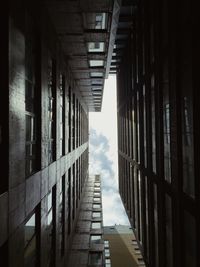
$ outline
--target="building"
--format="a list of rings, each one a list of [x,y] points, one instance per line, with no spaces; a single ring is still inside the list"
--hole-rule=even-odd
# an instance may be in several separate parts
[[[119,184],[121,196],[132,226],[143,253],[144,259],[147,267],[195,267],[200,266],[200,194],[199,171],[200,159],[199,155],[200,147],[199,108],[198,67],[199,51],[197,47],[196,36],[198,16],[196,11],[197,7],[195,1],[159,1],[155,0],[149,1],[143,0],[141,1],[132,1],[132,6],[128,9],[121,7],[114,51],[116,61],[112,64],[112,68],[117,74],[118,116],[119,158]]]
[[[101,195],[101,180],[99,174],[94,176],[90,176],[86,182],[80,207],[80,209],[71,248],[69,252],[69,260],[67,266],[72,267],[82,267],[95,266],[104,267],[104,256],[103,227],[102,200]]]
[[[199,77],[198,14],[197,1],[147,0],[68,0],[64,1],[42,0],[10,0],[8,9],[5,0],[0,17],[1,33],[0,56],[0,143],[1,167],[0,192],[0,265],[13,267],[34,266],[64,266],[67,261],[77,220],[85,182],[88,176],[88,111],[101,111],[104,80],[111,73],[117,73],[118,109],[119,163],[119,178],[120,193],[145,261],[147,267],[200,267],[200,192],[199,171],[200,161],[199,92],[198,87]]]
[[[104,226],[104,243],[105,263],[105,267],[139,267],[137,266],[145,267],[144,261],[139,248],[133,232],[131,227],[126,225],[115,225],[113,226]]]
[[[23,0],[15,1],[10,0],[8,8],[5,6],[0,19],[3,39],[0,43],[1,58],[0,65],[1,74],[0,83],[1,90],[0,95],[0,143],[1,165],[0,192],[0,265],[5,267],[60,266],[66,266],[79,213],[80,207],[88,177],[88,111],[100,111],[102,99],[104,80],[108,75],[110,68],[111,58],[116,30],[116,25],[115,21],[119,13],[119,6],[118,1],[105,0],[61,1],[27,1]]]

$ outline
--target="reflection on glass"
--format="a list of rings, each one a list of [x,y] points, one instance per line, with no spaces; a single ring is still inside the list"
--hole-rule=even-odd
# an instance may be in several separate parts
[[[93,218],[100,218],[101,217],[101,213],[99,212],[93,212],[92,215]]]
[[[140,110],[139,95],[139,91],[137,91],[137,148],[138,160],[137,158],[138,162],[139,164],[140,162]]]
[[[48,203],[47,202],[48,212],[52,207],[52,192],[50,192],[47,197]]]
[[[24,260],[25,266],[29,267],[35,267],[36,265],[36,238],[35,234],[36,228],[36,221],[35,214],[32,215],[32,216],[25,225],[25,243]]]
[[[105,257],[110,257],[110,252],[108,248],[105,248]]]
[[[89,63],[90,67],[103,67],[104,65],[104,61],[102,60],[89,60]]]
[[[101,223],[99,222],[92,222],[92,229],[100,229],[101,227]]]
[[[144,128],[144,166],[147,167],[147,135],[146,122],[147,124],[146,117],[146,88],[144,84],[143,87],[143,112]]]
[[[105,47],[105,43],[103,42],[88,42],[88,52],[93,53],[104,52]]]
[[[93,204],[93,208],[96,209],[102,208],[101,207],[101,205],[99,204]]]
[[[107,248],[109,247],[109,241],[108,240],[104,240],[104,247]]]
[[[100,252],[90,252],[89,257],[89,264],[91,265],[95,265],[95,266],[97,265],[101,265],[102,263],[102,253]]]
[[[189,90],[186,97],[186,93],[182,100],[182,147],[183,167],[183,191],[193,197],[195,192],[194,191],[195,187],[194,182],[194,159],[193,152],[194,154],[193,147],[193,118],[192,120],[193,113],[192,108],[193,104],[192,99],[192,94]]]
[[[105,259],[105,267],[111,267],[111,260],[109,259]]]
[[[25,247],[28,244],[34,235],[35,233],[35,214],[32,215],[32,216],[25,225]]]
[[[90,238],[90,242],[92,243],[99,244],[101,242],[102,238],[102,236],[100,235],[91,235]]]
[[[48,212],[47,221],[47,225],[51,225],[52,223],[52,210],[50,210],[49,214]]]
[[[102,30],[106,29],[107,25],[106,27],[107,21],[107,14],[105,13],[85,13],[84,16],[84,27],[88,29],[91,29]]]
[[[157,173],[156,172],[156,122],[155,105],[155,79],[154,75],[152,75],[151,80],[151,109],[152,125],[152,162],[153,172]]]
[[[91,72],[90,75],[92,77],[98,77],[96,78],[100,77],[103,77],[103,72]]]
[[[170,132],[170,108],[169,87],[169,78],[168,61],[166,60],[165,59],[162,73],[163,85],[163,131],[164,151],[164,176],[165,180],[171,183],[171,150],[170,145],[171,141]]]

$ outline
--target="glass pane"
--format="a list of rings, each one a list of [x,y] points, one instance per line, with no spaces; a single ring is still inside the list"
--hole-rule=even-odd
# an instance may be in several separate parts
[[[107,248],[109,247],[109,242],[110,241],[106,240],[104,242],[104,247]]]
[[[146,122],[147,124],[146,117],[146,88],[144,84],[143,86],[143,112],[144,128],[144,164],[146,168],[147,166],[147,135]]]
[[[90,29],[96,29],[101,30],[106,29],[107,25],[106,27],[107,19],[107,14],[105,13],[87,13],[85,14],[84,15],[84,23],[85,28]]]
[[[101,227],[101,223],[99,222],[92,222],[92,229],[100,229]]]
[[[24,266],[27,267],[35,267],[36,265],[36,237],[34,236],[30,243],[27,246],[24,252]]]
[[[110,257],[110,250],[106,248],[105,249],[105,257]]]
[[[164,172],[165,180],[168,180],[166,181],[171,182],[171,158],[170,139],[170,112],[169,93],[169,86],[168,69],[168,65],[167,62],[164,66],[163,73],[163,127],[164,151]]]
[[[98,197],[94,197],[93,200],[96,201],[100,201],[100,198]]]
[[[32,216],[25,225],[25,246],[27,246],[27,245],[31,240],[35,234],[35,224],[36,226],[35,214],[32,215]]]
[[[105,47],[105,43],[103,42],[89,42],[88,45],[88,52],[92,52],[90,53],[97,52],[104,52]]]
[[[93,208],[96,209],[102,208],[101,207],[101,205],[99,204],[93,204]]]
[[[53,217],[52,212],[52,211],[51,209],[47,216],[47,225],[51,225]]]
[[[90,67],[103,67],[104,65],[104,61],[102,60],[89,60],[89,63]]]
[[[89,256],[89,264],[92,265],[98,265],[102,264],[102,253],[90,253]]]
[[[26,141],[29,141],[30,142],[35,140],[35,121],[34,117],[27,115],[26,116]]]
[[[93,218],[100,218],[101,216],[101,212],[93,212],[92,215]]]
[[[152,162],[153,172],[157,173],[156,172],[156,122],[155,105],[155,79],[154,75],[152,75],[151,80],[151,105],[152,127]]]
[[[51,191],[48,195],[48,204],[47,202],[48,208],[48,212],[52,207],[52,193]]]
[[[188,194],[193,197],[194,197],[195,192],[194,175],[194,157],[193,152],[194,154],[193,147],[193,117],[192,119],[193,113],[192,108],[193,104],[192,99],[192,94],[191,92],[187,90],[189,92],[185,92],[185,94],[182,99],[182,141],[183,171],[183,188],[184,192]]]
[[[34,112],[34,92],[33,87],[34,89],[32,82],[26,80],[25,83],[25,105],[26,111],[30,112]]]
[[[103,72],[91,72],[90,75],[92,77],[103,77]]]
[[[102,241],[102,236],[100,235],[91,235],[90,239],[91,243],[100,243],[101,239]]]

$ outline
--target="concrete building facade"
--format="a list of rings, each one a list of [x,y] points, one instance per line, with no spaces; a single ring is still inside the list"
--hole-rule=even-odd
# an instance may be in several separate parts
[[[100,111],[105,77],[108,75],[110,67],[109,51],[113,49],[114,20],[117,15],[118,1],[92,1],[88,0],[80,1],[14,1],[10,0],[0,19],[2,30],[1,55],[0,68],[1,72],[0,85],[2,89],[0,93],[0,143],[1,165],[0,192],[0,266],[20,267],[27,266],[66,266],[79,213],[80,205],[88,175],[88,111]]]
[[[119,162],[119,189],[126,210],[137,239],[143,252],[144,259],[148,267],[195,267],[200,266],[200,197],[199,168],[200,160],[199,153],[200,149],[199,134],[200,136],[199,120],[198,71],[199,50],[196,45],[198,24],[198,19],[196,2],[186,1],[149,1],[143,0],[141,1],[132,1],[132,6],[127,10],[122,7],[120,13],[114,53],[117,60],[112,67],[117,74]],[[123,39],[118,30],[125,33]]]
[[[140,250],[138,246],[138,244],[131,227],[126,225],[115,225],[113,226],[104,226],[103,231],[104,229],[104,243],[105,263],[105,267],[137,267],[142,266],[140,267],[145,267],[145,264]]]
[[[81,203],[80,208],[78,219],[76,226],[71,248],[69,252],[69,261],[67,266],[72,267],[88,267],[88,266],[92,267],[96,266],[103,267],[104,265],[104,253],[103,230],[103,218],[102,207],[101,184],[101,180],[99,174],[94,176],[90,176],[86,182]]]

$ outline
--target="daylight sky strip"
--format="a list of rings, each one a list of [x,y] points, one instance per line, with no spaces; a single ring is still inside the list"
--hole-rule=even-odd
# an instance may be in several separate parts
[[[115,76],[110,76],[105,82],[102,110],[101,112],[94,112],[89,113],[90,138],[89,153],[89,170],[90,174],[100,174],[102,181],[102,189],[103,211],[103,216],[104,226],[109,225],[119,224],[130,225],[127,217],[118,192],[118,172],[117,149],[117,123],[116,100],[116,81]]]

